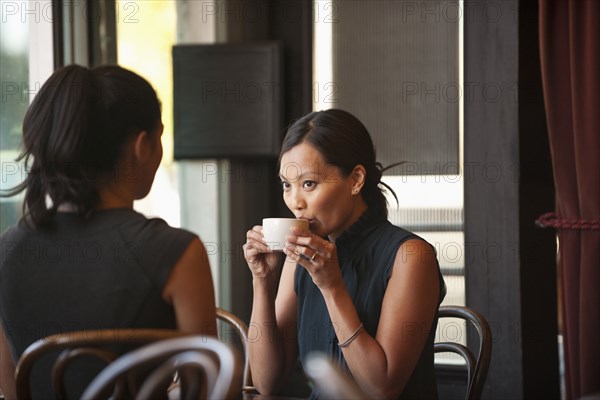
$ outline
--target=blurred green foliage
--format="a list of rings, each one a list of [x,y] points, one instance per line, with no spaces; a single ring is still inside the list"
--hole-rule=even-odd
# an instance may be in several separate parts
[[[24,116],[29,104],[29,92],[39,88],[29,88],[29,62],[27,49],[17,53],[7,51],[6,46],[0,46],[0,86],[1,90],[0,99],[0,162],[5,165],[14,162],[16,150],[20,150],[22,134],[22,124]],[[22,196],[0,199],[0,233],[16,223],[20,215]],[[6,167],[2,169],[0,188],[8,189],[8,184],[13,183],[9,176],[5,176]]]
[[[13,150],[19,148],[21,142],[22,128],[22,122],[29,103],[28,60],[27,53],[16,54],[7,54],[0,47],[0,80],[2,89],[0,103],[0,148],[3,150]],[[32,91],[37,89],[31,88]]]

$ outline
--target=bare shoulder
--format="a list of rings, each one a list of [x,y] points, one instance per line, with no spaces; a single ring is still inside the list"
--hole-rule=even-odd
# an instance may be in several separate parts
[[[414,238],[416,239],[409,239],[402,243],[397,252],[394,266],[394,270],[399,266],[405,266],[405,268],[419,268],[432,271],[437,273],[438,267],[436,252],[434,247],[424,240]]]
[[[208,263],[208,257],[206,249],[202,241],[196,236],[190,243],[180,259],[180,262],[193,261],[198,262],[198,261],[205,265],[209,264]]]
[[[438,305],[440,288],[440,278],[439,268],[434,248],[428,243],[420,239],[411,239],[404,242],[398,249],[384,299],[384,308],[389,307],[401,315],[405,315],[411,320],[423,318],[427,320],[433,316]]]

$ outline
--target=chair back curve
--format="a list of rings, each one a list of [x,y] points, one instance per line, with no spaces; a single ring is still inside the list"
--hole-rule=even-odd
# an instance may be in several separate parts
[[[113,348],[107,348],[113,345],[143,345],[155,341],[183,335],[181,332],[174,330],[152,329],[104,329],[99,330],[92,330],[68,332],[50,335],[34,342],[23,352],[16,365],[15,372],[16,393],[18,399],[32,399],[30,378],[33,366],[46,354],[57,351],[59,352],[52,366],[52,370],[49,372],[55,394],[58,399],[67,399],[67,391],[64,376],[72,362],[83,357],[91,357],[101,360],[104,364],[108,364],[117,359],[118,355]],[[120,384],[118,390],[125,390],[125,387]]]
[[[248,327],[238,316],[222,308],[217,308],[216,311],[217,319],[233,329],[241,342],[243,347],[244,357],[243,385],[242,388],[243,392],[251,393],[256,391],[253,384],[248,354]],[[221,340],[227,339],[222,334],[222,330],[219,330]]]
[[[474,356],[471,350],[462,344],[453,342],[438,342],[434,343],[434,352],[438,353],[445,352],[451,352],[456,353],[463,357],[466,363],[468,376],[466,398],[468,400],[479,400],[481,396],[489,368],[492,352],[492,337],[490,328],[488,323],[484,316],[469,307],[453,305],[441,306],[438,311],[438,318],[459,318],[471,323],[478,333],[479,345],[477,356]]]
[[[179,390],[181,398],[188,399],[208,398],[213,400],[241,398],[242,369],[239,355],[233,348],[213,337],[195,335],[184,337],[176,337],[149,344],[121,356],[99,373],[86,389],[82,396],[85,400],[104,399],[117,382],[132,371],[153,367],[153,371],[142,381],[134,399],[143,400],[160,396],[165,394],[165,387],[177,371],[179,378]]]

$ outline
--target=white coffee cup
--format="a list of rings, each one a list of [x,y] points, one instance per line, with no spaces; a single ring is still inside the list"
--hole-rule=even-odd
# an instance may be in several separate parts
[[[286,242],[286,238],[291,232],[291,227],[296,226],[305,230],[309,230],[309,224],[307,220],[290,218],[265,218],[263,221],[263,233],[264,239],[271,251],[282,251]]]

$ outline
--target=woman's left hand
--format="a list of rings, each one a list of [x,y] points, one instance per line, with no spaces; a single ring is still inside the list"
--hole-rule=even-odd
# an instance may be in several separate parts
[[[338,260],[335,243],[325,240],[305,230],[295,227],[292,230],[292,234],[287,236],[287,242],[284,248],[284,252],[288,258],[303,266],[310,274],[314,283],[323,291],[344,285]]]

